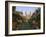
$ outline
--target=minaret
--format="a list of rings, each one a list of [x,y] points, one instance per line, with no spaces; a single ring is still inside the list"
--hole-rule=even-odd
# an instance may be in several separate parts
[[[30,12],[30,17],[31,15],[31,10]]]
[[[25,11],[23,11],[23,16],[25,16]]]
[[[27,12],[25,10],[25,14],[27,17]]]

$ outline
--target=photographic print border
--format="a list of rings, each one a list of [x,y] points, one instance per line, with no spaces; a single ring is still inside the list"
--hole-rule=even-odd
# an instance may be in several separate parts
[[[40,34],[44,34],[45,32],[45,3],[37,2],[26,2],[22,1],[24,2],[20,1],[5,1],[5,36],[13,36],[24,35],[29,35]],[[11,2],[15,3],[13,2],[23,3],[27,3],[31,4],[29,3],[34,4],[42,4],[43,6],[43,18],[44,16],[43,21],[44,21],[43,24],[44,24],[43,27],[43,32],[41,33],[33,33],[21,34],[13,34],[9,35],[8,32],[8,2],[9,2],[13,3]]]

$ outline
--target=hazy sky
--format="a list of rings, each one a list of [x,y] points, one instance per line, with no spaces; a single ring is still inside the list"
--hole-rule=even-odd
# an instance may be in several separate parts
[[[29,12],[27,14],[31,12],[32,14],[37,8],[38,7],[33,7],[21,6],[16,6],[16,11],[20,11],[23,12],[24,15],[24,12]]]

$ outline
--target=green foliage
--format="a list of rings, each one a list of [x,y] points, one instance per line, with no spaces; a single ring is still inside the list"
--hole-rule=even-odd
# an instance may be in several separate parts
[[[34,25],[36,25],[37,22],[38,23],[38,25],[37,23],[38,28],[40,28],[40,8],[38,8],[35,12],[33,16],[32,14],[31,20],[30,18],[29,23],[31,23],[33,25],[33,20],[34,21],[36,22]],[[33,27],[35,26],[32,26]]]

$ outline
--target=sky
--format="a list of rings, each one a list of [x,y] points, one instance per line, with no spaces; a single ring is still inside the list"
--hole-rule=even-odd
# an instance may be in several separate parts
[[[27,12],[29,13],[27,13],[28,15],[31,11],[31,13],[35,12],[35,10],[39,8],[35,7],[31,7],[23,6],[16,6],[16,11],[20,11],[23,12],[24,16],[26,11]]]

